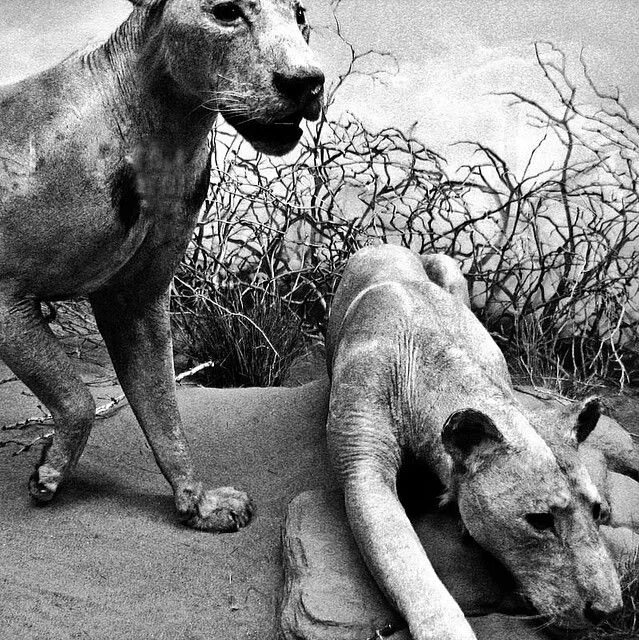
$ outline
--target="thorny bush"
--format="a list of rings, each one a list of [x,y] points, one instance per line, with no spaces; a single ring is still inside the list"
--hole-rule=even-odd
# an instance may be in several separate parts
[[[392,127],[374,133],[353,116],[332,120],[330,108],[318,124],[310,126],[297,152],[282,160],[256,154],[222,124],[213,134],[211,188],[201,220],[174,284],[174,310],[192,317],[208,308],[210,299],[237,314],[237,305],[250,290],[294,310],[303,320],[308,333],[322,334],[330,302],[348,257],[363,245],[386,242],[404,245],[418,252],[442,251],[459,259],[468,278],[474,310],[505,349],[518,370],[537,384],[555,383],[566,393],[569,380],[579,383],[613,379],[621,385],[637,379],[637,350],[639,242],[638,170],[639,128],[617,92],[604,92],[595,85],[583,60],[579,82],[570,79],[563,53],[547,43],[534,48],[539,68],[555,97],[545,105],[518,93],[507,94],[517,108],[526,108],[530,126],[539,128],[539,138],[523,171],[517,175],[493,149],[472,141],[475,161],[448,177],[445,161],[411,134]]]

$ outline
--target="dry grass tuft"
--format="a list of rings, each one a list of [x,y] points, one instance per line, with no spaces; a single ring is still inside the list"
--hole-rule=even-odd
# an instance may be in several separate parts
[[[250,289],[243,291],[236,289],[223,295],[209,297],[197,313],[183,313],[177,317],[177,325],[182,337],[183,353],[196,362],[214,361],[215,365],[197,374],[197,380],[204,385],[218,387],[279,386],[285,378],[292,364],[305,350],[305,339],[299,318],[277,297],[270,296],[263,292]]]

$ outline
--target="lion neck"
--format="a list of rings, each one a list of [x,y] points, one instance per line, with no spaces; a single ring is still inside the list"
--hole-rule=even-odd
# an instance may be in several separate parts
[[[171,76],[167,67],[162,26],[162,11],[166,0],[157,0],[146,6],[136,6],[128,17],[106,42],[83,58],[83,62],[94,76],[99,76],[102,84],[110,88],[110,92],[103,96],[119,131],[128,144],[136,144],[140,141],[151,141],[154,145],[181,150],[188,159],[204,144],[217,116],[217,112],[203,106],[199,98],[184,91]]]

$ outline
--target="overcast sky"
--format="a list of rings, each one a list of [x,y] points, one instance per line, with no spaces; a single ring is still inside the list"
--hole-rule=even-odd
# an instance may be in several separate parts
[[[506,99],[489,95],[494,91],[520,90],[539,98],[547,90],[535,65],[533,43],[548,39],[563,48],[575,61],[581,48],[596,80],[606,87],[618,86],[631,109],[639,109],[639,0],[474,0],[343,0],[339,15],[343,32],[360,50],[373,49],[392,52],[398,62],[398,72],[387,76],[383,85],[359,80],[344,88],[338,109],[352,111],[374,126],[397,125],[405,128],[417,120],[417,133],[424,142],[449,156],[457,153],[447,146],[458,139],[477,138],[495,147],[515,163],[532,141],[523,116],[506,107]],[[127,14],[131,5],[125,0],[0,0],[0,83],[9,82],[50,65],[93,39],[105,37]],[[311,22],[315,23],[314,45],[330,77],[339,71],[345,50],[330,32],[334,20],[324,0],[307,0]]]

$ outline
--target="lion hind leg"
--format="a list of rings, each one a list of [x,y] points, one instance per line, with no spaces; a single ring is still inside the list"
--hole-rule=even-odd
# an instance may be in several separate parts
[[[43,450],[43,454],[29,482],[29,490],[32,497],[39,502],[47,502],[52,499],[62,481],[75,466],[85,446],[94,421],[95,403],[89,391],[74,370],[70,360],[42,317],[39,303],[33,299],[8,300],[0,297],[0,357],[44,404],[52,415],[55,425],[55,435],[51,443]]]
[[[458,298],[470,309],[470,302],[467,281],[462,273],[458,262],[454,259],[444,254],[429,254],[421,256],[423,267],[431,281]]]

